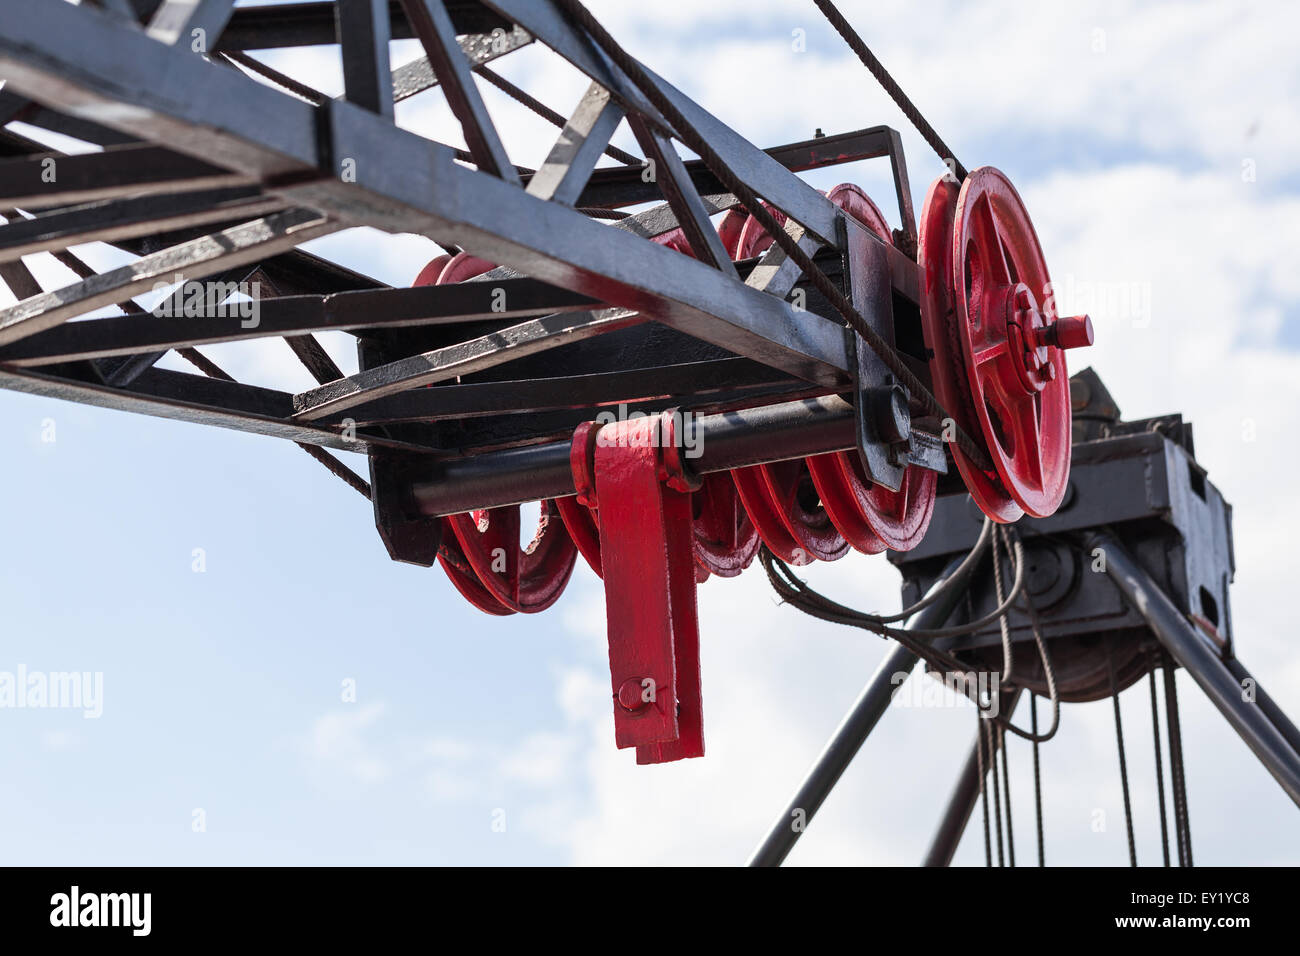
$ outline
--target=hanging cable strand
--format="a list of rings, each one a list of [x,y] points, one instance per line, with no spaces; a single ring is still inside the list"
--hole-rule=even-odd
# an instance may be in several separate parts
[[[1033,635],[1048,688],[1050,701],[1052,706],[1052,723],[1048,731],[1040,736],[1035,729],[1027,732],[1017,727],[1007,719],[1004,723],[1005,728],[1021,738],[1036,743],[1046,742],[1054,737],[1059,729],[1060,719],[1060,703],[1054,668],[1043,637],[1037,610],[1026,589],[1022,596],[1024,608],[1029,618]]]
[[[1155,671],[1156,667],[1154,656],[1148,654],[1149,668],[1148,672],[1154,748],[1155,768],[1163,860],[1164,867],[1169,868],[1171,863],[1168,834],[1167,817],[1162,765],[1161,740]]]
[[[1107,651],[1107,665],[1111,699],[1113,704],[1114,716],[1123,799],[1130,865],[1137,867],[1134,832],[1122,726],[1122,720],[1112,654],[1108,646]]]
[[[1174,663],[1166,652],[1163,659],[1167,727],[1169,738],[1171,786],[1174,800],[1176,840],[1180,867],[1193,867],[1190,827],[1185,782],[1185,771],[1182,752],[1180,719],[1176,685]]]
[[[968,172],[951,150],[861,38],[830,0],[814,0],[815,4],[834,28],[889,95],[926,142],[946,165],[950,164],[951,171],[959,183],[967,178]]]
[[[989,800],[987,790],[987,776],[984,745],[985,721],[981,713],[977,708],[976,713],[977,732],[976,745],[977,766],[979,777],[979,787],[980,797],[983,813],[983,830],[986,867],[992,868],[992,849],[990,823]]]
[[[1003,651],[1003,667],[1001,675],[1001,682],[1009,685],[1012,681],[1012,673],[1014,665],[1013,650],[1010,632],[1009,615],[1005,614],[999,617],[999,626]],[[1000,607],[1004,600],[1004,588],[1000,558],[998,556],[997,549],[994,549],[992,557],[993,574],[995,586],[995,596]],[[1009,539],[1009,533],[1005,528],[999,527],[998,533],[1005,545]]]
[[[1002,824],[1001,789],[999,773],[999,751],[996,733],[991,725],[987,729],[991,758],[991,769],[998,867],[1004,867],[1005,863]]]
[[[977,620],[944,628],[926,629],[889,628],[884,622],[908,615],[928,603],[928,598],[895,615],[877,615],[855,610],[832,600],[813,589],[765,546],[759,550],[759,560],[773,588],[781,599],[807,614],[829,622],[858,627],[896,640],[938,672],[963,673],[969,668],[952,655],[934,648],[929,642],[941,638],[962,636],[1002,620],[1018,596],[1023,598],[1046,679],[1053,710],[1052,725],[1045,734],[1025,731],[1000,714],[989,719],[1023,739],[1044,742],[1054,737],[1059,728],[1060,710],[1054,670],[1042,633],[1036,610],[1024,589],[1024,561],[1023,544],[1016,533],[993,534],[989,523],[957,571],[978,560],[990,537],[1001,542],[1012,561],[1015,576],[1010,591],[994,611]],[[964,577],[955,572],[948,581],[960,582]]]
[[[948,627],[919,629],[890,628],[884,621],[897,615],[884,616],[858,611],[834,601],[819,593],[795,575],[788,565],[765,547],[760,550],[760,560],[774,588],[783,599],[810,614],[829,621],[860,627],[897,640],[909,647],[907,642],[920,643],[917,639],[929,641],[941,638],[962,636],[995,623],[1012,605],[1024,587],[1024,552],[1022,543],[1017,536],[1010,542],[1015,574],[1010,592],[994,611],[974,621]],[[933,648],[923,645],[927,653],[937,653]]]
[[[556,0],[558,4],[574,23],[591,37],[672,127],[671,132],[700,157],[706,166],[751,214],[831,305],[849,327],[861,337],[898,381],[923,408],[926,414],[954,422],[954,443],[982,470],[992,473],[993,465],[987,452],[938,401],[879,332],[870,326],[839,288],[785,230],[772,213],[731,169],[650,78],[639,62],[630,56],[578,0]]]
[[[1016,864],[1014,846],[1012,806],[1009,767],[1009,756],[1006,746],[1005,730],[1000,726],[997,731],[999,748],[1002,754],[1003,784],[1005,795],[1007,842],[1009,866],[1014,868]]]
[[[1030,693],[1031,730],[1034,738],[1032,742],[1037,844],[1039,867],[1045,867],[1043,814],[1042,807],[1042,794],[1040,768],[1037,710],[1037,695]]]
[[[477,74],[540,117],[561,129],[565,128],[568,123],[567,119],[485,65],[480,65],[474,70]],[[608,145],[602,150],[605,154],[627,165],[642,165],[642,160],[612,145]]]

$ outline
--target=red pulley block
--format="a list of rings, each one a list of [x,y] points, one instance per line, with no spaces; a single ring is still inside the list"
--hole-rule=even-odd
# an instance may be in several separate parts
[[[906,468],[900,489],[896,492],[867,480],[857,451],[810,457],[806,462],[824,508],[839,531],[856,549],[865,553],[879,553],[887,548],[899,551],[909,550],[919,543],[928,528],[936,499],[937,476],[935,472],[913,465]],[[885,242],[892,244],[892,234],[884,215],[861,189],[851,184],[843,184],[831,190],[828,198]],[[852,262],[853,267],[866,267]]]
[[[584,422],[576,428],[571,444],[570,465],[575,482],[576,495],[556,499],[556,506],[574,544],[597,576],[603,576],[600,548],[599,527],[596,521],[595,504],[595,482],[590,470],[594,457],[594,446],[601,424],[596,422]]]
[[[440,563],[456,588],[477,607],[490,614],[533,613],[551,606],[563,591],[573,570],[577,552],[554,503],[547,501],[543,503],[536,533],[528,546],[520,547],[520,508],[510,506],[444,518]],[[452,256],[439,256],[428,264],[417,277],[416,285],[447,283],[466,280],[494,268],[490,262],[462,253]]]
[[[927,342],[934,354],[930,364],[937,398],[969,433],[982,436],[995,470],[981,471],[954,443],[953,456],[973,498],[986,515],[999,522],[1013,522],[1025,513],[1039,518],[1052,514],[1062,501],[1068,480],[1071,449],[1071,412],[1064,349],[1093,344],[1092,326],[1087,316],[1057,318],[1054,313],[1051,281],[1035,231],[1019,195],[1003,174],[989,166],[972,171],[960,188],[941,177],[932,186],[921,217],[919,261],[925,276],[922,314]]]
[[[905,551],[915,546],[924,536],[934,509],[936,474],[914,465],[905,471],[902,487],[896,492],[867,481],[856,451],[812,456],[804,461],[792,461],[737,470],[733,475],[747,510],[771,551],[789,564],[808,564],[812,559],[835,560],[847,553],[849,545],[864,553],[878,553],[888,548]],[[858,186],[843,183],[828,194],[829,199],[886,242],[893,241],[883,214]],[[772,241],[752,217],[742,232],[740,255],[760,254]]]

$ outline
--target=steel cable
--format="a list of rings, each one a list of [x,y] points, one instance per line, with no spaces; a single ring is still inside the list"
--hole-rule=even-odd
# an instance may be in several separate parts
[[[991,725],[988,730],[991,759],[991,769],[993,800],[998,866],[1005,867],[1004,848],[1002,826],[1001,787],[998,769],[999,759],[998,755],[997,738]]]
[[[1173,660],[1165,653],[1163,664],[1167,726],[1169,738],[1171,786],[1174,801],[1176,840],[1180,866],[1193,867],[1189,814],[1188,812],[1181,738],[1181,728]]]
[[[474,70],[480,76],[537,115],[561,129],[567,127],[568,119],[547,106],[485,65],[481,65]],[[607,145],[602,149],[605,154],[627,165],[640,165],[642,160],[612,145]]]
[[[912,124],[945,164],[952,163],[951,170],[958,182],[964,181],[969,173],[946,144],[835,6],[830,0],[813,0],[816,5],[834,28],[898,106]]]
[[[839,289],[800,247],[753,191],[733,171],[651,79],[639,62],[630,56],[578,0],[555,0],[576,25],[588,34],[666,120],[673,134],[698,155],[707,167],[750,213],[856,333],[868,344],[898,381],[922,406],[927,414],[953,423],[954,442],[980,469],[991,472],[994,467],[985,449],[975,441],[905,364],[890,344],[868,323]]]
[[[1107,650],[1107,666],[1111,697],[1113,704],[1115,726],[1123,799],[1130,865],[1137,867],[1134,831],[1122,725],[1122,720],[1112,652],[1108,645]]]
[[[1044,831],[1042,805],[1042,793],[1040,767],[1037,711],[1037,695],[1030,691],[1031,730],[1034,737],[1032,742],[1034,786],[1035,798],[1038,863],[1039,868],[1045,866],[1044,841]]]
[[[1008,855],[1009,866],[1015,868],[1015,862],[1011,792],[1009,776],[1009,756],[1006,746],[1005,729],[999,726],[998,733],[998,741],[1002,756],[1003,784],[1005,796]]]
[[[1148,654],[1149,668],[1148,672],[1154,747],[1154,754],[1163,859],[1163,865],[1168,868],[1171,864],[1168,836],[1166,802],[1163,778],[1161,745],[1154,655]]]
[[[992,868],[992,851],[989,808],[986,782],[987,778],[984,755],[985,721],[981,713],[977,710],[976,714],[977,726],[977,734],[976,749],[980,795],[983,812],[983,827],[986,867]]]

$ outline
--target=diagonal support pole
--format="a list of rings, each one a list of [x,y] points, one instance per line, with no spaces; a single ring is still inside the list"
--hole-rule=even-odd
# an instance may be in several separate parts
[[[1248,701],[1243,688],[1219,654],[1201,634],[1118,540],[1107,532],[1091,532],[1084,536],[1084,546],[1091,552],[1100,547],[1105,559],[1105,571],[1127,600],[1145,620],[1155,636],[1179,665],[1183,667],[1293,801],[1300,805],[1300,756],[1257,701]]]
[[[829,741],[800,788],[749,861],[750,867],[779,867],[804,832],[887,708],[896,688],[901,685],[895,678],[900,674],[909,676],[919,658],[905,647],[895,644],[875,671],[852,708]],[[907,628],[935,628],[943,625],[965,592],[962,586],[947,588],[941,597],[914,615],[907,622]],[[966,556],[962,555],[950,561],[927,594],[932,594],[950,580]],[[973,562],[964,574],[968,576],[975,566]]]

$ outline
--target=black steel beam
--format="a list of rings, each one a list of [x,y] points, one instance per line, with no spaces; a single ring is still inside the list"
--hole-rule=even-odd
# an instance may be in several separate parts
[[[435,388],[409,390],[349,409],[346,416],[363,425],[434,421],[492,415],[575,409],[592,409],[626,403],[676,399],[684,408],[712,402],[716,394],[749,391],[783,401],[793,400],[812,386],[747,359],[730,358],[580,375],[441,385]],[[322,423],[336,422],[332,416]]]
[[[854,407],[838,396],[826,396],[701,417],[695,423],[702,455],[690,462],[692,469],[703,474],[777,460],[797,458],[855,447]],[[575,494],[569,459],[569,443],[563,441],[433,463],[428,479],[413,486],[414,502],[422,513],[443,515]]]
[[[586,310],[596,304],[590,298],[525,277],[492,282],[346,292],[324,296],[294,295],[259,300],[255,316],[246,318],[234,310],[212,305],[206,314],[113,316],[55,327],[0,348],[0,364],[28,367],[214,343],[333,330],[361,330],[459,323],[478,320],[501,320]]]
[[[335,43],[335,4],[331,2],[303,2],[271,5],[237,7],[221,38],[220,49],[250,50],[325,45]],[[448,0],[447,7],[457,35],[489,33],[496,29],[509,30],[511,25],[507,20],[494,14],[475,0]],[[415,35],[399,2],[390,0],[389,7],[393,39],[411,39]]]
[[[891,155],[892,139],[898,133],[886,125],[838,134],[834,134],[761,150],[782,167],[793,173]],[[643,180],[643,169],[640,165],[607,167],[596,170],[577,204],[586,207],[603,207],[614,208],[660,199],[658,185]],[[683,162],[697,191],[702,195],[723,192],[725,188],[699,159]],[[907,201],[910,210],[910,196]]]
[[[649,164],[645,174],[659,186],[665,200],[674,213],[696,259],[722,271],[729,276],[736,276],[736,271],[716,229],[712,225],[706,209],[670,139],[639,116],[633,115],[629,117],[630,125]]]
[[[94,382],[28,370],[0,367],[0,387],[94,406],[219,427],[356,452],[379,448],[427,454],[428,447],[357,431],[355,438],[345,437],[340,431],[294,422],[288,418],[293,398],[288,393],[202,376],[151,368],[138,376],[128,388],[117,388]]]
[[[118,304],[157,285],[175,283],[177,275],[187,280],[202,278],[225,269],[257,261],[265,255],[290,249],[296,244],[334,231],[339,227],[310,210],[289,210],[137,259],[130,264],[102,274],[93,275],[67,287],[27,298],[0,311],[0,345],[6,345],[107,305]]]
[[[408,18],[425,52],[433,72],[440,80],[449,106],[461,125],[467,146],[478,168],[518,185],[519,177],[497,133],[473,78],[468,60],[457,42],[455,30],[444,0],[402,0]]]
[[[902,686],[897,675],[910,675],[919,659],[914,653],[901,645],[895,643],[880,664],[816,761],[804,782],[748,862],[751,867],[776,867],[783,862],[854,758],[888,706],[897,687]],[[943,626],[965,592],[965,587],[956,586],[947,589],[942,597],[909,618],[905,627],[922,629]],[[930,590],[931,595],[949,580],[964,560],[962,556],[952,559]]]
[[[102,125],[52,110],[32,100],[6,89],[0,91],[0,114],[9,118],[5,122],[21,122],[100,146],[112,146],[138,142],[137,138]]]
[[[1300,806],[1300,756],[1260,707],[1243,699],[1243,689],[1210,642],[1185,617],[1118,540],[1107,532],[1090,532],[1083,536],[1084,548],[1093,553],[1100,547],[1105,560],[1105,571],[1137,612],[1144,618],[1156,637],[1178,664],[1186,670],[1292,800]]]
[[[647,75],[737,175],[759,195],[792,216],[826,244],[835,245],[838,209],[821,194],[652,71],[646,68]],[[550,0],[485,0],[486,4],[520,26],[620,99],[625,107],[644,116],[664,131],[672,128],[629,81],[580,31],[576,30]],[[722,191],[705,188],[700,193]]]
[[[318,420],[366,403],[410,389],[433,384],[484,370],[520,358],[642,323],[646,320],[637,312],[613,308],[572,314],[549,315],[492,332],[474,339],[390,362],[295,395],[295,418],[305,421]]]
[[[23,256],[93,241],[112,242],[171,231],[249,220],[284,208],[286,202],[279,197],[263,196],[255,185],[215,190],[165,194],[83,204],[49,211],[31,220],[15,218],[0,228],[0,261],[12,261]]]
[[[150,19],[146,34],[164,43],[171,44],[180,43],[192,49],[197,42],[199,52],[207,52],[216,48],[218,39],[232,15],[235,0],[163,0]]]
[[[206,190],[250,184],[249,177],[157,145],[141,144],[113,147],[100,152],[75,155],[49,154],[0,160],[0,207],[34,208],[82,203],[162,192],[173,193],[189,190]]]
[[[1245,694],[1248,683],[1255,702],[1287,741],[1296,753],[1300,755],[1300,730],[1241,662],[1236,657],[1226,660],[1225,664],[1242,687]]]
[[[576,203],[611,137],[624,115],[622,109],[612,101],[608,91],[593,82],[588,89],[562,130],[546,160],[528,180],[527,189],[530,195],[570,205]]]
[[[392,74],[389,57],[390,28],[388,17],[387,0],[338,0],[336,7],[337,38],[340,48],[346,100],[390,119],[394,113]]]
[[[533,42],[532,37],[517,27],[504,34],[481,34],[463,35],[457,38],[461,49],[471,66],[475,68]],[[421,57],[394,70],[392,74],[393,95],[395,101],[399,102],[427,89],[437,86],[440,82],[429,63],[427,57]]]

